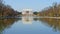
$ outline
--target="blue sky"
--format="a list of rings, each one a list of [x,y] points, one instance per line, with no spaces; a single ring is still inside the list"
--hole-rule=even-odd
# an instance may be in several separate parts
[[[51,6],[53,3],[54,2],[60,3],[60,0],[4,0],[5,4],[8,4],[9,5],[14,9],[20,12],[22,9],[29,9],[27,8],[39,11],[40,9],[40,11],[46,7]]]

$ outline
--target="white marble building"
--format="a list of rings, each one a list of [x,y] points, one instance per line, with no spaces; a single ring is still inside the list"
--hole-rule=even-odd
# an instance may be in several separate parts
[[[33,14],[33,10],[31,9],[23,9],[22,11],[22,15],[25,16],[32,16]]]

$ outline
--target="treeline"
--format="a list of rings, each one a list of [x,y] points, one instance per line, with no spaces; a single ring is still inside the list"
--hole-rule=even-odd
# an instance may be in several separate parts
[[[16,16],[20,13],[15,10],[9,5],[5,5],[3,2],[3,0],[0,0],[0,17],[1,17],[5,16],[3,17],[8,16]]]
[[[53,4],[53,5],[47,8],[46,8],[40,12],[39,11],[39,16],[43,16],[54,17],[60,17],[60,4],[54,3]]]

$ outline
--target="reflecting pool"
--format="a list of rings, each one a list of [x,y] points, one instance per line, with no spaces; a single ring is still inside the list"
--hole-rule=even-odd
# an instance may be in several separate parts
[[[36,18],[32,17],[23,17],[19,18],[15,18],[5,19],[0,19],[0,34],[60,34],[60,19],[48,18],[38,18],[34,17]]]

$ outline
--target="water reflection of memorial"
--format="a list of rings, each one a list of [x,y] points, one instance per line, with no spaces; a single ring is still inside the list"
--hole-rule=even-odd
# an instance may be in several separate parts
[[[33,18],[34,17],[30,17],[24,16],[26,17],[22,17],[22,20],[23,24],[32,24]]]

